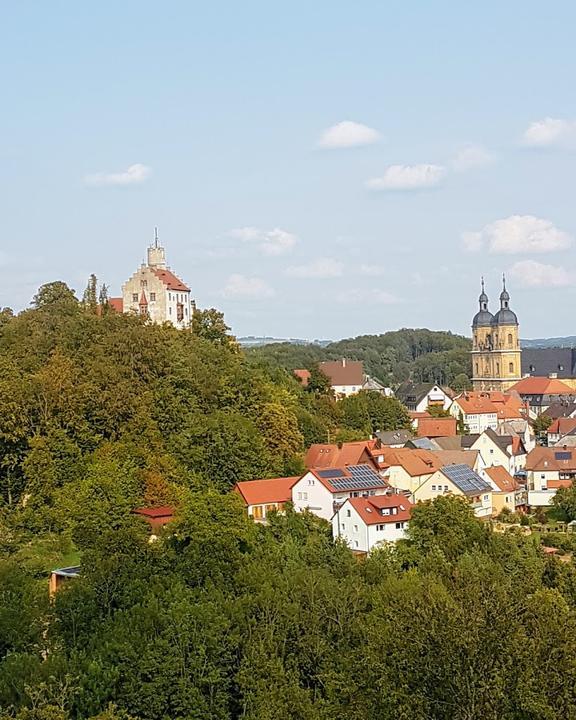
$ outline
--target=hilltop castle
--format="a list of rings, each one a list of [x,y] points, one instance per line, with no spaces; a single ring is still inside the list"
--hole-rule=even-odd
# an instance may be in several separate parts
[[[479,312],[474,316],[472,324],[472,382],[475,390],[493,390],[506,391],[522,378],[521,361],[521,352],[519,336],[519,323],[516,315],[510,308],[510,296],[506,288],[505,279],[503,277],[503,287],[500,297],[500,308],[494,316],[488,309],[488,297],[485,291],[483,278],[479,304]]]
[[[190,326],[195,305],[189,288],[167,267],[164,248],[158,244],[158,237],[156,231],[154,243],[147,248],[147,259],[122,287],[122,297],[110,299],[110,304],[117,312],[136,313],[149,318],[152,322],[160,324],[168,322],[180,330]]]

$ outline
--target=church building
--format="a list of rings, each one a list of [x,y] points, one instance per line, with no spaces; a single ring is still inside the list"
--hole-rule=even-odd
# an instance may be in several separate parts
[[[122,287],[122,298],[110,298],[110,304],[116,312],[135,313],[146,317],[158,324],[169,322],[180,330],[190,326],[194,309],[190,288],[167,267],[164,248],[158,244],[157,232],[153,244],[147,248],[147,259]]]
[[[497,391],[505,392],[522,378],[518,316],[510,309],[510,296],[506,288],[505,279],[503,277],[503,289],[500,295],[500,308],[494,316],[488,309],[488,299],[482,278],[482,289],[479,299],[479,312],[474,316],[472,326],[472,380],[474,390]]]

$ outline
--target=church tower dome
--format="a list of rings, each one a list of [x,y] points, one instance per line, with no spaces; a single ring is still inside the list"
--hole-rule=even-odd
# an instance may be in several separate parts
[[[503,289],[500,295],[500,310],[495,315],[493,321],[493,325],[504,325],[509,326],[513,325],[518,326],[518,320],[516,314],[509,308],[510,296],[506,288],[505,277],[503,275]]]
[[[484,280],[482,277],[481,286],[481,293],[479,297],[479,312],[474,316],[472,324],[473,328],[490,326],[493,323],[494,317],[488,309],[488,302],[489,300],[484,287]]]

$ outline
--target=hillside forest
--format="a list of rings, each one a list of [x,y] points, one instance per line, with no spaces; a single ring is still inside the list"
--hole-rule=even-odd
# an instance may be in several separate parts
[[[149,324],[141,317],[113,314],[92,281],[80,301],[65,284],[58,282],[41,287],[28,310],[15,315],[8,308],[0,312],[0,719],[29,720],[477,720],[563,720],[576,718],[576,574],[574,567],[542,552],[538,539],[515,531],[503,534],[475,519],[468,504],[447,495],[415,508],[407,540],[376,551],[361,561],[332,536],[328,524],[310,515],[288,512],[263,526],[252,523],[232,488],[238,480],[300,473],[304,448],[312,442],[406,426],[408,416],[397,401],[369,392],[337,403],[320,377],[304,389],[283,365],[241,351],[217,310],[198,311],[191,332]],[[177,517],[153,543],[148,526],[133,510],[141,505],[174,505]],[[50,569],[79,564],[82,572],[52,599],[47,594]]]

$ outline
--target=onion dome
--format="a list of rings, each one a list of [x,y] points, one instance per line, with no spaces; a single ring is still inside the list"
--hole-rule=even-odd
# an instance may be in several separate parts
[[[503,289],[500,295],[500,310],[495,314],[493,322],[494,325],[518,325],[518,320],[516,314],[509,308],[510,296],[507,291],[505,283],[505,276],[503,276]]]
[[[485,291],[484,284],[484,280],[482,277],[481,287],[482,289],[479,298],[479,312],[474,316],[472,326],[475,327],[489,326],[494,322],[494,317],[488,309],[488,297]]]

